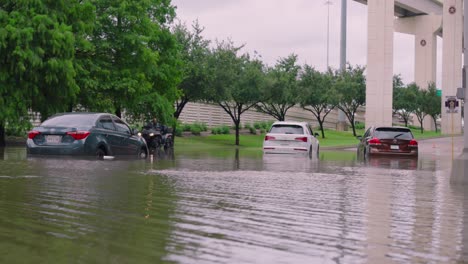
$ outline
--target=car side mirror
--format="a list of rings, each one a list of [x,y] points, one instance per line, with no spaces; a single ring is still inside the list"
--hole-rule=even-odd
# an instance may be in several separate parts
[[[362,140],[363,137],[360,135],[359,135],[355,137],[359,140]]]
[[[319,135],[316,131],[314,134],[315,137],[318,137]]]
[[[132,130],[132,135],[138,135],[139,131],[139,130],[135,128],[133,129]]]

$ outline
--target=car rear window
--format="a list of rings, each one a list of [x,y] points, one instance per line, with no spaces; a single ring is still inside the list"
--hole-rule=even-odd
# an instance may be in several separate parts
[[[41,126],[46,127],[51,127],[55,126],[60,127],[75,127],[94,126],[96,118],[95,115],[63,115],[59,116],[53,117],[45,121],[41,124]]]
[[[304,134],[304,130],[302,126],[298,125],[288,125],[284,124],[286,125],[273,125],[270,131],[270,133],[285,134]]]
[[[401,139],[409,140],[413,139],[413,135],[409,129],[401,128],[377,128],[375,132],[374,136],[381,139],[396,139],[394,138]]]

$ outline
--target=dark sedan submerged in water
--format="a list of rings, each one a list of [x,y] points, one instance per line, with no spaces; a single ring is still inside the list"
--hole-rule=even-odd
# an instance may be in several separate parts
[[[132,130],[126,123],[116,116],[105,113],[94,113],[75,112],[56,114],[45,121],[39,126],[35,127],[28,133],[27,146],[27,154],[50,155],[73,155],[94,156],[101,159],[105,156],[117,156],[122,155],[146,158],[148,154],[148,149],[145,141],[142,137],[138,136],[136,130]]]

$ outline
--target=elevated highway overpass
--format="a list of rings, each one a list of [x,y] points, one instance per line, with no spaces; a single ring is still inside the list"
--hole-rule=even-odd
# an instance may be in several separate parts
[[[395,32],[414,35],[415,63],[415,82],[424,89],[432,82],[436,83],[437,55],[437,36],[441,36],[443,41],[442,64],[442,108],[441,129],[443,134],[458,134],[462,133],[461,118],[461,111],[449,117],[444,106],[446,96],[454,96],[458,87],[462,86],[462,64],[463,14],[463,0],[352,0],[368,6],[368,32],[366,107],[366,126],[379,125],[392,125],[392,117],[393,89],[392,83],[393,75],[393,36]],[[427,116],[424,124],[426,128],[432,126],[432,120]]]

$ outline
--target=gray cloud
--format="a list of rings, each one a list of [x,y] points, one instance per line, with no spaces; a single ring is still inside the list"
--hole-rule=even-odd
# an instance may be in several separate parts
[[[174,0],[173,4],[177,7],[177,14],[179,19],[189,24],[198,19],[200,24],[205,27],[204,36],[211,40],[224,40],[230,38],[237,44],[245,44],[245,52],[257,51],[268,65],[273,65],[280,57],[284,57],[292,53],[297,54],[301,63],[308,63],[320,70],[326,70],[327,7],[322,0],[292,0],[288,1],[280,0],[223,0]],[[347,61],[353,64],[365,65],[367,54],[367,6],[353,1],[348,1],[347,57]],[[400,34],[395,34],[394,51],[394,74],[401,74],[406,84],[414,80],[414,41],[412,36]],[[339,67],[340,55],[340,24],[341,0],[333,0],[333,5],[330,6],[330,51],[329,56],[330,66],[335,68]]]

